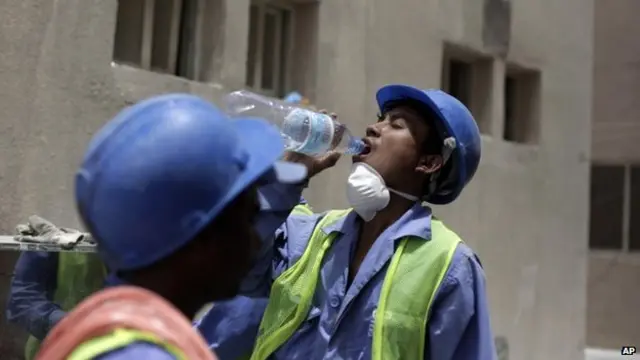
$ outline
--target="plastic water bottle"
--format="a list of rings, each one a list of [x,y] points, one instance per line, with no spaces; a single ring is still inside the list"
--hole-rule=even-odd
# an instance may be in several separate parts
[[[228,93],[223,100],[226,112],[233,117],[256,117],[265,119],[279,128],[285,142],[286,149],[292,151],[310,155],[321,155],[331,150],[353,155],[359,154],[364,151],[365,145],[360,138],[354,137],[346,127],[329,116],[282,101],[273,99],[244,90]]]

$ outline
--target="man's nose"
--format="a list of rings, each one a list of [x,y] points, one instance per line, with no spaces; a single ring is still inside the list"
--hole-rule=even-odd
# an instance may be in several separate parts
[[[380,135],[380,131],[378,127],[378,124],[380,123],[376,123],[368,126],[367,125],[366,132],[366,136],[369,137],[379,137]]]

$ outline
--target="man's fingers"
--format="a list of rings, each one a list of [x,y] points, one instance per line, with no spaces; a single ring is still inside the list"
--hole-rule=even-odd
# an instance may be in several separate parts
[[[291,151],[286,151],[281,160],[285,161],[299,163],[307,163],[313,160],[310,156],[304,154]]]
[[[338,152],[329,152],[319,160],[322,164],[324,169],[325,168],[326,168],[334,166],[340,158],[341,156],[342,155]]]
[[[324,109],[319,110],[319,112],[323,114],[328,115],[333,119],[336,120],[338,119],[338,115],[337,114],[333,112],[329,113],[328,110]]]

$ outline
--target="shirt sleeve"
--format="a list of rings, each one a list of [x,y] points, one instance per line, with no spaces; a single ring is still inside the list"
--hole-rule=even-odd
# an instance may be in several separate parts
[[[250,355],[256,340],[261,320],[268,302],[268,298],[258,298],[238,297],[231,300],[217,303],[194,325],[201,333],[211,348],[221,360],[228,359],[241,359],[246,358]]]
[[[461,244],[456,251],[452,264],[434,304],[427,337],[428,350],[425,354],[425,360],[493,360],[497,358],[490,322],[489,309],[486,294],[486,284],[484,272],[478,259],[466,245]]]
[[[96,360],[139,360],[143,359],[148,360],[177,360],[174,356],[158,345],[143,342],[139,342],[107,353],[96,358]]]
[[[57,282],[58,254],[53,252],[35,252],[29,251],[21,253],[15,267],[11,285],[6,314],[8,320],[21,326],[40,340],[44,339],[51,328],[61,320],[65,313],[58,305],[53,302]]]
[[[262,240],[262,245],[253,267],[242,282],[240,291],[242,295],[253,297],[267,297],[270,291],[271,279],[270,272],[274,251],[274,242],[275,238],[274,234],[281,228],[294,207],[299,204],[304,185],[295,185],[274,183],[264,186],[259,189],[259,195],[261,206],[261,210],[255,223],[256,229]]]

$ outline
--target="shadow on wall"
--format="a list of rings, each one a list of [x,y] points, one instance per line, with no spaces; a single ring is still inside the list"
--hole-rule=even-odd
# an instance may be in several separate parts
[[[13,325],[8,323],[5,317],[6,302],[8,298],[11,278],[15,262],[18,256],[17,252],[0,251],[0,358],[3,360],[20,360],[24,359],[24,346],[27,338],[27,334],[19,328]]]

